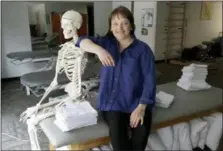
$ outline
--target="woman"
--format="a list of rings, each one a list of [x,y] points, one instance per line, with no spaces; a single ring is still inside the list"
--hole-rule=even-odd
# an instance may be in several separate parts
[[[101,38],[87,37],[82,37],[77,41],[76,46],[80,47],[86,51],[96,54],[103,64],[100,75],[100,84],[98,100],[98,108],[102,113],[103,116],[109,127],[111,142],[114,150],[144,150],[146,146],[151,127],[152,115],[152,110],[154,105],[156,88],[155,83],[155,67],[153,54],[149,46],[145,43],[137,39],[134,34],[135,28],[133,14],[126,8],[122,6],[114,9],[109,18],[109,30],[106,36]]]

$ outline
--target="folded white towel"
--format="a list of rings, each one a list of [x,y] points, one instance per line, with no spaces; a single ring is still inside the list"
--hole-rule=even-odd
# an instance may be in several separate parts
[[[191,68],[187,69],[189,68],[183,68],[181,71],[184,73],[197,73],[204,74],[208,72],[208,70],[202,69],[189,69]]]
[[[194,82],[196,83],[188,82],[183,83],[179,81],[177,82],[177,86],[178,86],[187,91],[193,91],[204,90],[209,89],[212,87],[210,85],[205,82],[206,83],[198,83]]]
[[[182,69],[183,72],[202,72],[200,73],[204,72],[204,73],[208,71],[207,67],[209,66],[205,65],[195,64],[191,64],[187,66],[184,66]]]
[[[189,65],[189,67],[202,68],[207,68],[209,66],[206,64],[201,64],[193,63]]]
[[[206,79],[194,80],[187,79],[181,78],[179,80],[180,83],[187,83],[185,84],[190,83],[194,83],[198,85],[206,85]]]
[[[156,106],[167,108],[170,106],[174,99],[174,96],[165,92],[161,91],[159,91],[156,95]]]
[[[68,124],[73,124],[74,122],[81,121],[87,121],[95,119],[96,121],[97,117],[98,116],[92,115],[84,116],[80,117],[76,117],[67,119],[64,119],[63,116],[62,116],[58,114],[55,115],[55,116],[58,121]]]
[[[54,122],[62,131],[69,131],[73,129],[87,126],[97,124],[97,117],[98,115],[96,110],[91,106],[89,102],[85,101],[81,102],[67,103],[66,104],[62,106],[57,110],[55,115],[56,119]]]
[[[64,118],[64,119],[68,119],[70,117],[78,117],[90,114],[97,115],[97,112],[91,105],[88,101],[84,101],[82,102],[66,103],[65,105],[61,107],[57,110],[57,114],[61,114]]]
[[[201,76],[197,75],[193,75],[195,76],[191,75],[183,74],[180,79],[194,80],[206,80],[207,76],[205,75]]]

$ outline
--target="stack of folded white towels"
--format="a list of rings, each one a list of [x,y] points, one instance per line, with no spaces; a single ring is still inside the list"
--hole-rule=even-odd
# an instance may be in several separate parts
[[[54,122],[63,132],[68,131],[79,128],[83,127],[97,124],[97,120],[98,114],[97,112],[91,105],[88,101],[81,101],[83,102],[67,103],[61,107],[57,110],[55,116],[56,118]]]
[[[183,67],[182,72],[183,73],[181,77],[177,83],[178,86],[188,91],[202,90],[211,88],[211,86],[206,82],[206,78],[208,74],[208,72],[207,65],[195,64],[191,64],[188,66]]]

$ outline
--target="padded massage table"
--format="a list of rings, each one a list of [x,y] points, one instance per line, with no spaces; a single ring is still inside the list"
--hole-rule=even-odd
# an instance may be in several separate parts
[[[30,90],[36,97],[42,96],[43,93],[45,93],[40,91],[43,90],[45,91],[52,81],[55,75],[55,69],[53,69],[51,70],[44,71],[29,73],[22,76],[21,75],[20,82],[21,84],[26,87],[27,95],[30,95]],[[86,67],[85,72],[82,77],[82,80],[88,80],[88,79],[93,77],[97,77],[100,70],[101,64],[102,63],[96,62],[98,63],[93,63],[90,61],[89,61]],[[65,85],[69,82],[70,82],[64,73],[58,76],[58,85],[59,83],[57,90],[58,88],[60,89],[64,88]]]
[[[22,75],[20,79],[20,83],[24,86],[26,87],[26,92],[29,96],[31,91],[36,97],[42,96],[45,91],[45,90],[51,83],[55,75],[55,70],[53,69],[54,70],[50,70],[44,71],[34,72]],[[65,74],[61,74],[63,75],[58,76],[58,85],[62,85],[68,83],[69,81]],[[44,92],[40,91],[43,90],[44,90]]]
[[[188,122],[193,119],[196,118],[209,115],[215,112],[222,111],[222,89],[213,87],[211,89],[193,92],[188,92],[182,89],[176,85],[176,82],[169,83],[163,84],[157,86],[157,91],[163,91],[171,94],[175,96],[174,101],[168,109],[164,108],[156,107],[153,114],[153,120],[152,131],[179,123],[184,122]],[[88,149],[109,143],[109,134],[107,125],[104,122],[99,113],[99,117],[98,124],[73,130],[69,132],[62,132],[53,122],[56,117],[51,117],[41,121],[39,125],[48,138],[50,143],[50,150],[54,150],[62,147],[66,147],[71,150],[84,150]],[[89,100],[94,108],[96,106],[96,99],[92,99],[94,100]]]
[[[17,64],[14,62],[22,62],[24,63],[32,61],[33,62],[44,61],[48,61],[53,57],[57,57],[58,49],[51,49],[53,50],[46,51],[46,50],[30,51],[13,52],[7,54],[7,57],[11,59],[12,59],[12,63]]]
[[[7,54],[7,57],[12,60],[11,62],[16,65],[18,65],[31,62],[33,63],[46,62],[46,65],[40,69],[39,69],[33,73],[28,73],[21,76],[20,80],[22,85],[26,87],[27,96],[28,95],[30,95],[30,91],[32,91],[36,96],[40,96],[42,94],[38,94],[39,86],[48,84],[49,83],[48,80],[52,79],[51,77],[54,72],[52,69],[55,65],[56,57],[57,59],[57,54],[59,49],[55,48],[55,49],[44,50],[32,51],[12,52]],[[38,89],[34,89],[35,86]]]

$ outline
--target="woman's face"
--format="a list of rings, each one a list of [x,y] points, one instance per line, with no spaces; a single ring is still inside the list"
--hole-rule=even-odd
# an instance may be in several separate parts
[[[114,36],[119,40],[123,40],[130,37],[130,32],[132,28],[130,23],[128,19],[123,17],[122,15],[116,15],[112,17],[111,22],[111,30]]]

